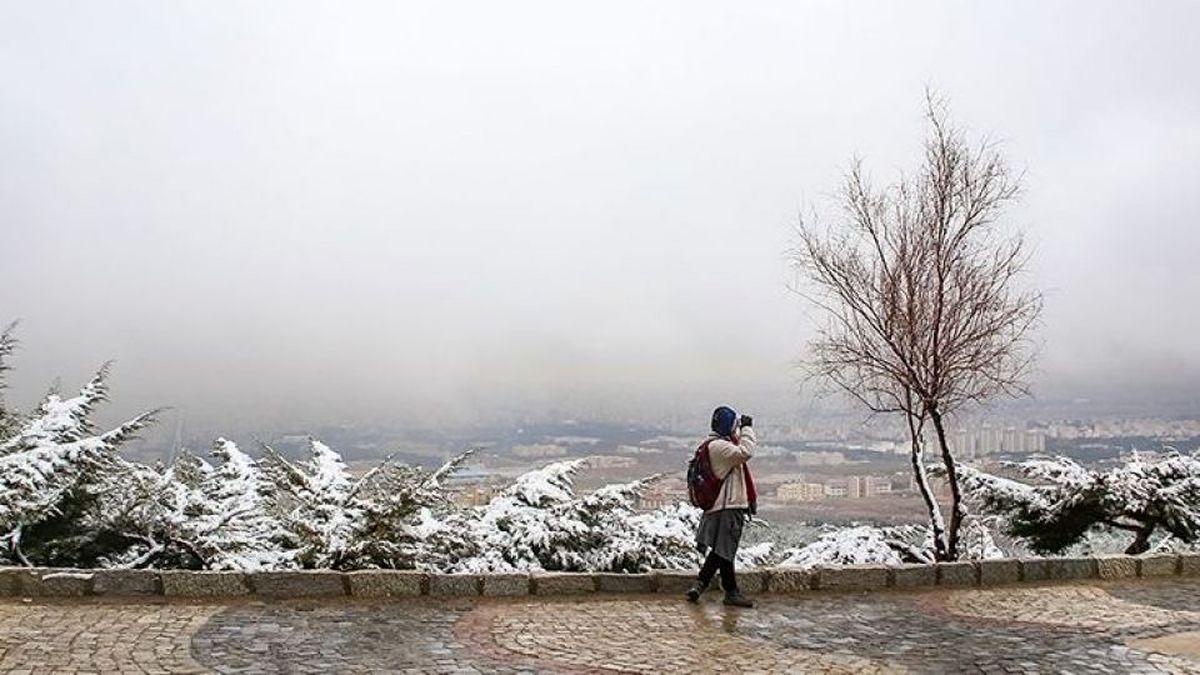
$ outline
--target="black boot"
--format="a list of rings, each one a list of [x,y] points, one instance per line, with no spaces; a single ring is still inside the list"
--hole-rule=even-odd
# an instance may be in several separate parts
[[[698,602],[700,598],[706,589],[706,586],[698,583],[689,588],[685,595],[688,601],[694,603]]]
[[[735,591],[734,592],[726,594],[724,599],[723,604],[727,606],[750,608],[754,608],[754,602],[750,599],[742,595],[739,592]]]

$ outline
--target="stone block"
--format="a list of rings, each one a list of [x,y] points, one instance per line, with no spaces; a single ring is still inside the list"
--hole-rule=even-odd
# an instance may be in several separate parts
[[[0,569],[0,597],[9,597],[19,595],[19,580],[20,568],[13,568],[5,567]]]
[[[529,594],[531,588],[530,575],[526,573],[505,573],[503,574],[489,574],[483,576],[482,594],[489,597],[504,596],[523,596]]]
[[[532,574],[532,586],[534,593],[541,596],[554,595],[568,595],[594,592],[596,588],[596,583],[593,575],[584,573],[548,572]]]
[[[936,563],[937,575],[937,582],[939,586],[975,586],[979,584],[980,573],[978,565],[972,561],[951,562]]]
[[[594,577],[597,590],[601,592],[622,593],[647,593],[654,592],[655,575],[646,574],[596,573]]]
[[[879,565],[845,565],[843,566],[825,566],[816,568],[816,587],[822,590],[841,590],[852,591],[873,590],[888,587],[890,580],[890,571],[888,567]]]
[[[1021,576],[1020,563],[1017,559],[1005,558],[1001,559],[982,560],[978,562],[980,577],[980,586],[994,586],[1019,583]]]
[[[1049,560],[1049,575],[1052,580],[1059,580],[1091,579],[1097,576],[1095,560],[1091,558],[1057,558]]]
[[[899,588],[909,588],[931,586],[936,584],[936,569],[933,565],[923,564],[903,564],[890,566],[893,579],[893,585]]]
[[[93,570],[43,568],[25,568],[16,575],[18,594],[24,596],[83,596],[91,593],[95,575]]]
[[[1177,554],[1150,554],[1138,557],[1139,565],[1139,576],[1144,577],[1149,577],[1170,576],[1178,574],[1180,558]]]
[[[1097,557],[1095,561],[1097,569],[1097,576],[1101,579],[1120,579],[1137,577],[1137,559],[1130,556],[1122,555],[1107,555]]]
[[[250,576],[250,583],[256,595],[281,598],[345,596],[347,592],[345,575],[340,572],[324,570],[301,570],[297,571],[277,571],[256,573]]]
[[[1187,576],[1200,576],[1200,554],[1184,554],[1180,556],[1180,574]]]
[[[421,595],[425,584],[425,574],[417,571],[407,570],[362,570],[346,574],[350,595],[357,597],[377,598],[388,597],[409,597]]]
[[[769,588],[770,571],[766,569],[752,569],[750,570],[740,571],[736,574],[739,590],[744,593],[751,594],[759,594],[767,592]]]
[[[660,593],[681,594],[685,592],[697,582],[698,571],[668,570],[657,570],[652,573],[655,578],[655,590]]]
[[[214,597],[248,595],[252,590],[246,574],[240,572],[216,571],[163,570],[160,575],[164,595],[187,597]]]
[[[429,596],[478,596],[481,592],[481,579],[479,575],[469,574],[431,574],[429,578]]]
[[[159,595],[163,593],[159,570],[96,570],[93,585],[93,593],[99,595],[122,596],[147,595]]]
[[[1050,576],[1050,565],[1048,560],[1043,558],[1024,558],[1020,560],[1021,574],[1021,580],[1025,582],[1039,582],[1049,580]]]
[[[812,589],[814,580],[811,572],[805,569],[784,567],[776,567],[771,570],[767,580],[769,593],[794,593],[807,591]]]

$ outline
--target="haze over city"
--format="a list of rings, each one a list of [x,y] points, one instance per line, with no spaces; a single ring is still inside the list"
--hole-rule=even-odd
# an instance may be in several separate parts
[[[1034,243],[1030,284],[1045,291],[1037,397],[1156,397],[1185,402],[1200,399],[1200,351],[1196,350],[1199,232],[1191,193],[1200,179],[1200,47],[1184,27],[1200,24],[1200,7],[1188,2],[1136,3],[804,4],[609,3],[591,8],[555,3],[404,4],[259,3],[233,11],[221,3],[0,3],[0,321],[22,320],[9,401],[28,409],[57,376],[70,390],[108,358],[116,361],[109,419],[154,406],[242,431],[374,420],[452,425],[553,410],[582,418],[696,406],[699,421],[715,402],[803,411],[813,403],[796,367],[817,320],[791,291],[787,253],[801,209],[832,212],[829,195],[856,154],[883,183],[918,159],[923,89],[931,85],[949,99],[954,117],[976,135],[990,134],[1025,176],[1025,194],[1008,219]]]

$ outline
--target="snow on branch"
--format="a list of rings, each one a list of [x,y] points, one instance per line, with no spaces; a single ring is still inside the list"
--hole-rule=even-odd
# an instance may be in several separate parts
[[[1147,456],[1136,452],[1121,458],[1117,466],[1101,470],[1086,469],[1067,457],[1039,458],[1001,465],[1041,482],[1028,484],[974,470],[964,471],[963,488],[985,513],[1001,517],[1008,533],[1026,541],[1036,553],[1057,553],[1084,542],[1094,533],[1112,530],[1128,533],[1133,537],[1125,552],[1132,554],[1143,553],[1150,549],[1152,535],[1159,529],[1187,545],[1200,539],[1200,457],[1172,452],[1157,456]]]
[[[108,389],[106,381],[110,370],[110,364],[105,363],[93,378],[81,388],[79,394],[63,400],[56,392],[48,394],[35,412],[25,423],[14,437],[0,444],[0,453],[9,453],[33,448],[42,445],[77,441],[89,434],[93,427],[88,417],[100,402],[107,400]]]

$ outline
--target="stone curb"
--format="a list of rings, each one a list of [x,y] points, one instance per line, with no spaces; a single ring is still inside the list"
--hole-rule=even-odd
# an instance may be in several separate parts
[[[163,595],[163,587],[159,570],[96,570],[93,584],[92,593],[96,595],[126,596],[137,595]]]
[[[903,564],[890,566],[892,576],[893,586],[899,588],[913,588],[934,586],[937,582],[937,569],[934,565],[916,564]]]
[[[839,567],[825,566],[818,566],[815,571],[815,587],[820,590],[869,591],[885,588],[891,585],[891,571],[888,567],[880,565],[848,565]]]
[[[444,596],[461,597],[478,596],[482,594],[483,581],[479,575],[467,574],[431,574],[428,578],[428,596]]]
[[[942,586],[956,586],[971,587],[978,586],[980,582],[980,567],[977,562],[969,561],[951,562],[936,563],[937,575],[937,585]]]
[[[767,593],[794,593],[812,590],[814,586],[814,573],[810,570],[799,568],[778,567],[772,569],[768,577]]]
[[[368,598],[405,597],[415,597],[428,593],[428,581],[425,574],[417,571],[403,570],[363,570],[346,573],[349,592],[350,596]]]
[[[668,570],[656,570],[652,572],[657,593],[683,594],[697,582],[698,571]]]
[[[409,570],[365,570],[346,572],[327,570],[292,570],[249,573],[230,571],[80,569],[0,567],[0,597],[158,596],[192,598],[255,596],[267,599],[350,596],[359,598],[553,596],[595,593],[648,593],[681,594],[695,583],[697,570],[657,570],[644,574],[547,572],[476,574],[430,574]],[[931,587],[986,587],[1022,583],[1051,583],[1090,579],[1105,580],[1177,576],[1200,577],[1200,554],[1107,555],[1087,558],[1014,558],[929,564],[824,566],[811,569],[788,567],[739,570],[739,587],[748,594],[784,594],[820,590],[854,592]]]
[[[1023,582],[1041,582],[1050,580],[1050,568],[1048,559],[1038,558],[1019,558],[1018,562],[1020,570],[1020,580]]]
[[[515,596],[523,596],[531,594],[531,576],[527,573],[503,573],[482,575],[482,595],[486,597]]]
[[[240,572],[164,570],[160,573],[163,592],[167,596],[192,597],[215,597],[248,595],[253,591],[248,575]]]
[[[531,575],[531,593],[541,596],[554,595],[571,595],[595,592],[598,583],[597,576],[584,573],[556,572],[536,572]]]
[[[1020,583],[1021,579],[1021,569],[1020,560],[1007,558],[1003,559],[982,560],[978,562],[980,575],[980,586],[996,586]]]
[[[1180,558],[1179,554],[1146,554],[1138,557],[1139,577],[1153,577],[1170,576],[1179,574]]]
[[[250,584],[256,595],[281,598],[318,597],[348,595],[346,574],[334,571],[313,570],[261,572],[249,575]]]
[[[595,581],[595,589],[601,592],[612,593],[649,593],[657,591],[657,575],[647,574],[600,573],[592,575]]]
[[[1098,576],[1098,564],[1095,558],[1062,558],[1060,559],[1050,559],[1049,564],[1049,572],[1051,580],[1067,580],[1090,579]]]
[[[1096,558],[1098,578],[1107,580],[1133,578],[1138,576],[1138,562],[1136,558],[1122,555],[1107,555]]]

